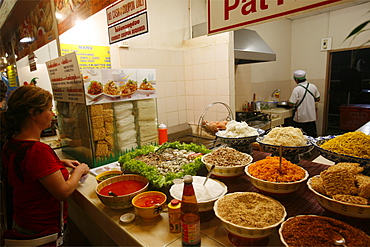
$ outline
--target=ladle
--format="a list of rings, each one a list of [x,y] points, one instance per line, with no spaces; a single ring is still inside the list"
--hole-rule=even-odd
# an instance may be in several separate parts
[[[113,193],[115,192],[110,191],[109,190],[108,195],[112,196],[117,197],[117,194]]]
[[[279,150],[279,165],[280,173],[282,173],[282,145],[280,145]]]
[[[331,230],[331,235],[334,241],[334,244],[340,246],[347,247],[346,242],[343,236],[339,233],[337,231]]]
[[[214,171],[215,165],[213,164],[210,169],[207,175],[205,180],[204,181],[203,186],[204,186],[212,173],[213,169]]]

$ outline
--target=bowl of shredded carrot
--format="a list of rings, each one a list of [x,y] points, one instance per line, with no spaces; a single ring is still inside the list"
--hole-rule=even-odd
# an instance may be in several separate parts
[[[366,175],[370,175],[370,136],[362,132],[356,131],[354,132],[348,132],[342,135],[331,135],[319,137],[311,140],[311,141],[314,146],[320,153],[323,157],[336,163],[345,162],[354,163],[358,163],[365,169],[362,173]]]
[[[301,167],[292,163],[284,158],[281,159],[281,167],[280,164],[280,157],[276,156],[269,156],[264,159],[254,162],[245,167],[245,172],[254,186],[263,193],[272,194],[278,194],[280,195],[293,193],[299,189],[303,183],[307,180],[309,175],[307,171]]]

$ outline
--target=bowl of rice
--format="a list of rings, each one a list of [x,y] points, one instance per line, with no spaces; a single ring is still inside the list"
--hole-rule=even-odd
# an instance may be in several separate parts
[[[331,166],[326,170],[322,171],[320,174],[310,178],[307,182],[308,187],[313,193],[318,203],[327,210],[338,214],[353,217],[370,219],[370,177],[362,174],[363,168],[357,163],[347,163],[343,162]]]
[[[242,152],[252,153],[252,148],[251,144],[256,141],[257,136],[264,135],[265,131],[261,129],[251,127],[245,122],[238,122],[234,120],[230,120],[226,125],[226,129],[219,131],[215,133],[217,139],[222,143],[226,144],[231,147]]]
[[[311,151],[314,147],[311,141],[312,137],[307,136],[302,133],[301,129],[293,127],[275,127],[269,132],[265,135],[260,137],[257,137],[256,140],[263,150],[265,152],[270,153],[274,156],[279,156],[281,147],[282,156],[287,159],[293,163],[299,163],[299,155]]]
[[[214,169],[212,171],[212,175],[218,177],[236,177],[242,175],[244,172],[244,168],[251,163],[253,159],[251,155],[241,152],[233,148],[229,147],[221,147],[203,156],[202,156],[201,160],[205,165],[208,171],[211,170],[212,166],[215,165]]]
[[[359,132],[348,132],[342,135],[330,135],[316,138],[310,140],[314,146],[319,152],[323,157],[336,163],[342,162],[359,163],[364,169],[363,173],[370,176],[370,136],[363,133],[364,132]]]
[[[249,178],[251,182],[257,189],[263,193],[275,195],[285,195],[293,193],[299,189],[304,182],[308,179],[309,175],[307,171],[301,167],[292,163],[284,158],[282,158],[281,170],[279,162],[280,157],[274,156],[275,157],[268,156],[266,158],[253,163],[245,167],[245,173]]]
[[[214,209],[216,215],[221,221],[223,226],[225,227],[229,234],[229,239],[236,239],[231,237],[236,237],[239,239],[254,239],[254,240],[266,238],[283,222],[287,214],[284,206],[278,201],[270,197],[254,192],[236,192],[227,194],[221,197],[215,202]]]

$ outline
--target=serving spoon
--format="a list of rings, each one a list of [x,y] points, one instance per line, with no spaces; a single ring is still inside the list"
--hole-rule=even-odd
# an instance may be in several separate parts
[[[347,247],[346,242],[344,238],[341,234],[336,231],[331,230],[331,235],[334,241],[334,244],[340,246]]]
[[[107,193],[111,196],[117,197],[117,194],[113,193],[115,192],[110,191]]]
[[[205,180],[204,181],[203,186],[204,186],[211,175],[213,170],[214,170],[215,166],[214,164],[213,164],[208,173]]]

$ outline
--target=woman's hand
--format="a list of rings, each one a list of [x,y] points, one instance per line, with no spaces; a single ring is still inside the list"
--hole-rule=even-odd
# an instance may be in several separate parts
[[[75,169],[76,169],[77,166],[80,165],[80,164],[81,163],[76,160],[65,159],[61,160],[61,161],[65,167],[69,167]]]
[[[90,170],[87,164],[83,163],[81,163],[76,167],[75,171],[80,170],[82,174],[83,175],[84,175],[90,172],[88,171]]]

